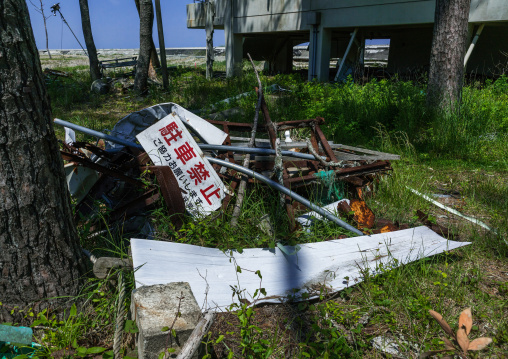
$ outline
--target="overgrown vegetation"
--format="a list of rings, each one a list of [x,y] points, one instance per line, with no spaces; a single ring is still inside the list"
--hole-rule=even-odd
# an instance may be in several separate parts
[[[451,116],[433,115],[425,110],[425,82],[374,79],[363,85],[350,80],[342,84],[309,83],[296,75],[261,76],[264,86],[279,85],[285,90],[266,95],[272,120],[280,121],[322,117],[327,121],[323,127],[329,140],[402,154],[402,160],[393,162],[394,172],[379,182],[375,195],[368,203],[378,217],[415,225],[419,222],[414,212],[418,209],[430,214],[431,220],[450,227],[460,240],[473,242],[470,246],[395,268],[396,264],[378,269],[383,273],[374,277],[365,272],[363,282],[333,295],[322,289],[318,300],[252,308],[242,304],[232,308],[218,320],[206,341],[217,357],[274,358],[373,358],[381,356],[373,347],[372,338],[383,336],[397,342],[400,354],[411,358],[426,351],[443,349],[441,329],[428,313],[431,308],[447,318],[456,318],[464,307],[471,307],[475,321],[469,338],[492,337],[494,342],[482,352],[467,355],[503,357],[508,351],[508,248],[506,243],[508,229],[508,77],[470,83],[464,88],[460,112]],[[48,82],[54,116],[98,130],[109,129],[124,115],[157,103],[174,102],[190,109],[204,109],[202,117],[230,108],[240,109],[227,120],[246,122],[253,118],[256,96],[252,90],[257,80],[247,70],[242,78],[205,80],[203,67],[179,67],[171,72],[171,86],[166,93],[153,84],[147,97],[137,97],[120,81],[107,96],[89,93],[90,82],[86,68],[57,68],[71,73],[71,77]],[[286,244],[321,241],[347,233],[328,223],[323,223],[311,235],[301,232],[289,233],[285,213],[279,210],[277,193],[253,189],[244,203],[238,231],[229,230],[229,213],[197,222],[187,217],[181,231],[174,231],[163,207],[153,213],[160,239],[221,248],[274,247],[279,241]],[[36,319],[37,337],[47,350],[46,356],[83,357],[93,355],[86,348],[98,347],[111,351],[117,288],[111,282],[90,279],[83,295],[86,300],[80,312],[72,311],[66,321],[57,321],[48,313],[27,313]],[[462,212],[479,218],[497,230],[497,235],[434,207],[408,190],[407,185],[423,193],[459,193],[460,199],[451,204]],[[115,251],[117,256],[126,255],[127,239],[107,237],[83,242],[84,248]],[[259,231],[255,219],[268,213],[275,229],[275,236]],[[216,102],[246,92],[251,93],[226,104]],[[293,137],[304,137],[305,133],[293,132]],[[79,140],[95,141],[80,134]],[[58,137],[63,138],[63,131],[57,127]]]

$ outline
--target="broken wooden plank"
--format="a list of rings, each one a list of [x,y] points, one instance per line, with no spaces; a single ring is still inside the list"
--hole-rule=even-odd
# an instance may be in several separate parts
[[[334,150],[334,154],[336,155],[338,160],[350,160],[354,161],[361,160],[400,160],[400,155],[393,154],[377,151],[356,147],[339,144],[336,144],[332,141],[328,141],[330,147]],[[281,142],[282,149],[286,150],[295,148],[300,149],[307,148],[307,144],[304,142]],[[232,141],[242,141],[232,143],[233,146],[246,146],[245,142],[247,139],[243,137],[237,137],[234,136],[230,137]],[[269,140],[265,139],[256,139],[257,147],[270,148]],[[320,144],[319,148],[322,152],[323,148]]]
[[[214,322],[216,314],[213,310],[204,315],[198,323],[188,339],[185,343],[181,350],[176,359],[191,359],[199,348],[202,342],[203,337],[207,334],[210,328]]]

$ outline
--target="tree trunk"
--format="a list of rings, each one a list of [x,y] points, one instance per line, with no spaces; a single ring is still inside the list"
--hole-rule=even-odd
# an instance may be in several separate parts
[[[9,313],[15,306],[24,307],[29,305],[36,309],[60,304],[56,297],[77,295],[80,287],[80,278],[85,271],[84,263],[79,246],[79,240],[72,218],[70,199],[65,180],[62,161],[53,129],[49,99],[44,84],[40,62],[30,22],[27,6],[24,0],[0,0],[0,221],[0,299],[3,304],[0,308],[0,322],[18,320]]]
[[[147,88],[147,79],[150,60],[150,52],[152,40],[152,30],[153,8],[152,0],[140,0],[140,49],[137,63],[134,87],[135,91],[141,93]]]
[[[101,78],[101,73],[99,67],[99,63],[96,49],[93,38],[90,19],[89,13],[88,0],[79,0],[80,11],[81,13],[82,28],[85,41],[89,58],[90,74],[92,81],[94,81]]]
[[[468,31],[468,21],[470,5],[471,0],[436,0],[435,20],[432,47],[431,51],[430,64],[427,99],[427,104],[431,109],[444,111],[446,112],[453,111],[460,102],[461,89],[463,84],[464,68],[464,58],[466,50]]]
[[[167,90],[169,86],[168,73],[166,57],[165,46],[163,27],[162,19],[161,10],[160,0],[155,0],[155,7],[156,11],[157,25],[159,41],[160,56],[161,64],[161,70],[163,82],[163,88]]]
[[[215,2],[208,0],[205,4],[206,10],[206,22],[205,26],[206,36],[206,78],[210,80],[213,76],[213,64],[214,60],[213,43],[214,25],[213,23],[215,15]]]
[[[152,36],[150,40],[151,44],[150,55],[151,62],[154,67],[158,68],[162,67],[158,57],[155,45]],[[136,7],[138,12],[138,14],[141,19],[139,0],[135,0]],[[154,16],[153,11],[152,12],[151,21],[150,25],[153,29]]]

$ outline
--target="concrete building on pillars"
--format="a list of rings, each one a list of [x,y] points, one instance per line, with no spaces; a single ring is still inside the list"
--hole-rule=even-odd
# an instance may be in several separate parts
[[[327,81],[334,78],[339,69],[342,74],[350,66],[363,63],[365,39],[390,39],[390,44],[387,71],[392,72],[402,72],[428,68],[432,38],[435,6],[436,0],[215,0],[214,28],[225,30],[227,76],[239,75],[241,71],[240,64],[248,51],[254,59],[267,61],[271,70],[279,72],[291,71],[293,63],[293,46],[309,42],[309,80]],[[496,73],[500,66],[508,67],[508,0],[472,0],[469,18],[470,47],[467,57],[467,71],[489,75]],[[187,28],[205,28],[204,3],[187,4]],[[338,58],[337,65],[329,63],[331,58]]]

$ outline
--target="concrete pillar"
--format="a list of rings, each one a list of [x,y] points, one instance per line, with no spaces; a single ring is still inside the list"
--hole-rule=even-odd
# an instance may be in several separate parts
[[[269,66],[269,70],[276,73],[286,73],[291,71],[293,67],[293,42],[288,38],[278,40],[278,41],[275,47],[273,58],[270,62]]]
[[[329,82],[330,53],[331,49],[331,29],[318,25],[314,25],[311,29],[309,49],[309,82],[315,78],[321,82]]]
[[[226,73],[227,77],[237,76],[241,76],[241,69],[243,54],[243,38],[241,34],[234,34],[234,17],[233,0],[227,0],[224,18],[225,45],[226,67]]]
[[[131,313],[139,330],[137,337],[138,359],[158,359],[162,353],[166,352],[165,358],[176,357],[184,344],[188,339],[202,316],[201,310],[191,290],[189,283],[185,282],[176,282],[172,283],[147,286],[143,286],[132,292]],[[173,337],[171,332],[161,330],[165,327],[170,327],[171,325],[177,336]],[[172,347],[176,351],[170,355],[165,351]],[[197,359],[203,356],[196,354],[192,357]]]
[[[279,54],[277,61],[278,63],[279,71],[284,73],[292,71],[293,67],[293,43],[291,40],[287,41],[283,49]]]

